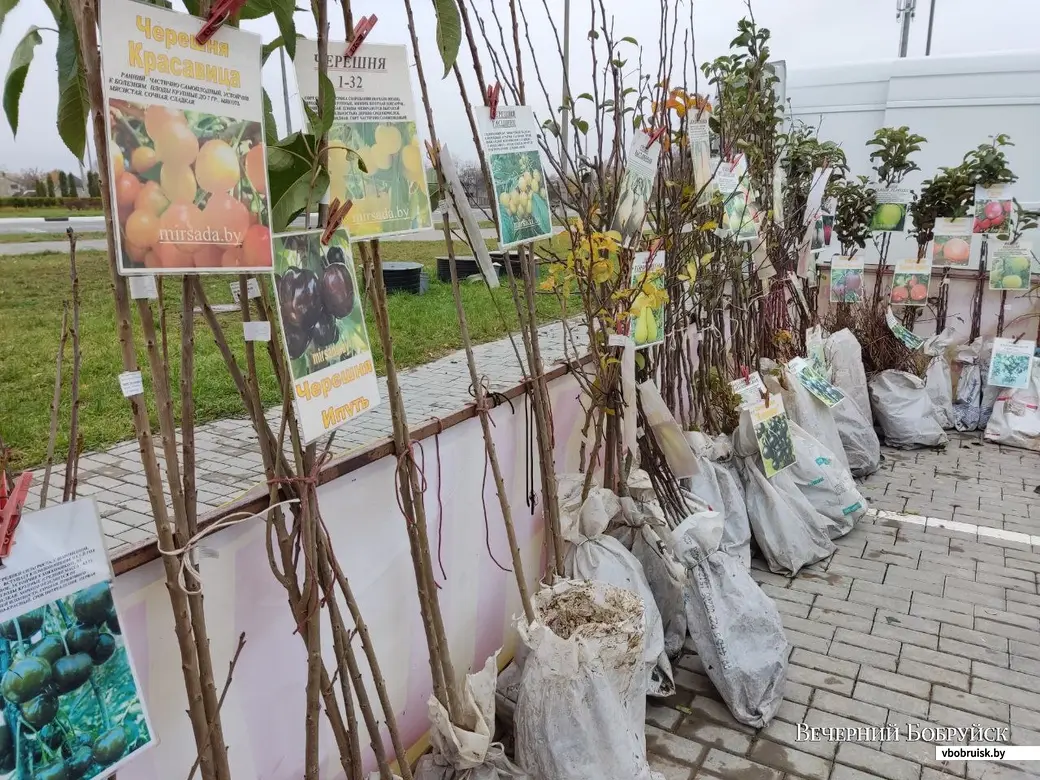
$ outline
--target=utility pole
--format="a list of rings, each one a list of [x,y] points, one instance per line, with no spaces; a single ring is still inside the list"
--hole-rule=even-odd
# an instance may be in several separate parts
[[[286,125],[286,134],[292,133],[290,116],[289,95],[287,81],[285,54],[285,48],[283,46],[279,48],[280,56],[283,94],[283,101],[285,113]]]
[[[897,20],[902,22],[899,53],[899,58],[906,58],[908,51],[910,25],[915,14],[916,4],[916,0],[897,0]]]
[[[931,0],[928,23],[927,38],[925,55],[929,56],[931,51],[932,43],[934,18],[935,14],[936,0]]]
[[[564,180],[568,174],[569,162],[569,132],[570,116],[569,107],[571,98],[569,84],[570,27],[570,0],[564,0],[563,51],[563,89],[561,115],[561,166]]]

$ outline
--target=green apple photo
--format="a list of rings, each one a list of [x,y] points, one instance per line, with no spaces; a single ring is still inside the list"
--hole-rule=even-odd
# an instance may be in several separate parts
[[[873,214],[870,227],[872,231],[883,232],[904,232],[908,208],[906,204],[894,203],[879,204]]]

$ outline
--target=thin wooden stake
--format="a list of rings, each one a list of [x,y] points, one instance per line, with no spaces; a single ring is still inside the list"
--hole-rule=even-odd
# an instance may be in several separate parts
[[[74,463],[78,454],[79,424],[79,385],[81,365],[80,332],[79,326],[80,312],[80,292],[76,261],[76,234],[70,226],[67,231],[70,247],[70,270],[72,315],[70,329],[73,364],[70,391],[71,395],[70,402],[69,447],[66,460],[65,479],[63,494],[63,501],[70,501],[74,494]]]
[[[54,392],[51,407],[51,413],[46,462],[42,484],[39,508],[45,508],[53,462],[53,460],[59,417],[59,411],[62,387],[62,367],[68,334],[68,320],[69,310],[68,303],[64,302],[63,307],[60,342],[56,360],[56,370]]]

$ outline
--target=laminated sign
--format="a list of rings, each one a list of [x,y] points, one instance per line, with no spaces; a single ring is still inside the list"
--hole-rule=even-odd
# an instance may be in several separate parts
[[[970,260],[972,236],[974,224],[973,218],[960,218],[954,219],[936,218],[933,232],[932,257],[935,266],[967,266]]]
[[[899,261],[895,264],[890,298],[893,305],[925,306],[927,302],[932,268],[932,259],[927,256],[919,260],[913,259]]]
[[[1013,201],[1012,186],[1008,184],[999,184],[989,187],[977,186],[975,193],[974,232],[986,235],[1008,232],[1008,224],[1011,219],[1014,205]]]
[[[650,143],[650,136],[644,130],[637,130],[633,135],[633,139],[629,149],[627,166],[620,186],[618,204],[611,229],[620,233],[622,245],[626,247],[635,247],[641,238],[648,205],[656,176],[661,148],[661,143]]]
[[[765,477],[770,478],[796,463],[797,459],[790,430],[788,417],[784,409],[782,398],[778,393],[769,397],[768,403],[761,399],[757,405],[750,407],[749,411],[754,428],[755,435],[762,461]]]
[[[104,543],[97,507],[93,499],[82,499],[35,512],[18,526],[14,545],[0,572],[0,685],[8,717],[0,735],[0,776],[19,763],[26,778],[104,778],[113,775],[156,741],[111,589],[113,576]]]
[[[870,225],[871,230],[875,232],[905,232],[907,228],[907,220],[909,205],[913,199],[913,194],[911,190],[893,187],[876,191],[876,205],[872,217]]]
[[[901,343],[912,351],[915,351],[923,345],[924,341],[918,336],[898,322],[890,307],[886,314],[886,322],[890,330]]]
[[[863,283],[864,267],[864,261],[862,256],[850,256],[836,255],[831,258],[830,287],[830,303],[862,303],[864,299]]]
[[[1031,279],[1034,264],[1032,251],[1026,243],[1020,239],[1017,243],[1005,243],[1001,245],[994,251],[989,272],[989,288],[996,290],[1016,290],[1027,291],[1031,286]]]
[[[1014,339],[998,337],[994,339],[992,355],[986,382],[992,386],[1020,389],[1028,389],[1033,365],[1036,342],[1032,340]]]
[[[787,362],[787,367],[796,377],[800,383],[829,408],[833,407],[845,399],[845,394],[826,379],[806,358],[796,357]]]
[[[328,76],[335,94],[335,120],[329,132],[329,150],[330,198],[354,202],[343,223],[354,240],[415,232],[432,227],[432,215],[421,143],[417,128],[415,103],[411,86],[408,51],[404,45],[362,44],[351,58],[344,55],[346,43],[330,43],[327,58]],[[317,42],[299,37],[294,62],[301,98],[311,108],[316,108],[318,92]]]
[[[117,247],[121,274],[268,271],[272,268],[267,170],[264,142],[260,36],[224,25],[203,45],[194,41],[204,21],[191,16],[129,0],[104,0],[100,22],[112,198],[118,210]]]
[[[487,107],[476,107],[481,142],[487,155],[498,206],[500,248],[507,248],[552,236],[552,221],[545,173],[543,168],[538,140],[539,130],[532,109],[527,106],[498,106],[495,118],[491,119],[491,109]]]
[[[628,325],[627,335],[633,338],[636,348],[640,349],[663,343],[664,339],[664,330],[665,304],[667,300],[664,273],[666,255],[664,251],[634,253],[630,281],[632,289],[637,291],[633,300]]]
[[[379,404],[378,387],[356,279],[348,232],[341,229],[335,232],[327,246],[321,243],[322,230],[275,235],[275,288],[285,349],[288,356],[298,419],[304,441],[310,443]]]

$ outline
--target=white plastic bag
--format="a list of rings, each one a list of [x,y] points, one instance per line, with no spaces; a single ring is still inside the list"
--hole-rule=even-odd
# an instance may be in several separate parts
[[[860,408],[848,395],[846,399],[832,408],[831,412],[838,430],[851,473],[857,477],[865,477],[877,471],[882,459],[880,442],[874,429],[872,419],[869,415],[865,416]]]
[[[1001,388],[991,416],[986,427],[984,436],[985,440],[1001,444],[1040,452],[1040,369],[1034,358],[1029,387],[1022,389]]]
[[[644,725],[646,709],[642,609],[638,595],[602,582],[576,582],[564,580],[537,593],[533,599],[537,619],[529,625],[522,618],[517,628],[528,650],[516,708],[516,760],[522,767],[538,780],[657,780],[660,776],[650,770],[646,757]]]
[[[935,409],[940,425],[946,430],[955,428],[953,405],[952,373],[946,351],[958,343],[959,337],[952,327],[947,327],[940,333],[926,339],[922,347],[923,353],[931,358],[926,371],[925,380],[926,389]]]
[[[872,419],[871,408],[866,375],[862,359],[862,348],[855,336],[849,329],[844,329],[831,335],[825,340],[824,349],[827,364],[830,374],[830,381],[854,401],[868,421]]]
[[[839,461],[845,468],[850,467],[832,411],[806,388],[801,383],[794,373],[785,367],[781,370],[783,379],[783,384],[773,374],[764,374],[763,380],[769,392],[781,394],[784,406],[790,420],[800,426],[814,438],[836,455]]]
[[[746,568],[750,568],[751,556],[750,546],[751,530],[742,485],[732,463],[732,447],[728,437],[721,436],[713,440],[699,432],[687,432],[686,436],[701,466],[700,472],[689,480],[685,486],[712,510],[720,512],[725,517],[720,549],[724,552],[737,558]]]
[[[501,744],[493,742],[496,697],[497,657],[496,653],[489,657],[482,671],[472,675],[467,675],[461,687],[459,699],[462,706],[462,723],[453,725],[446,710],[435,697],[431,696],[428,703],[431,724],[430,739],[434,750],[420,759],[414,777],[418,780],[531,780],[529,775],[511,762],[505,755]]]
[[[749,413],[743,410],[739,429],[734,433],[734,451],[737,456],[737,467],[744,485],[747,511],[754,537],[771,571],[793,576],[803,567],[830,556],[836,548],[827,531],[830,522],[817,512],[803,495],[786,469],[769,478],[764,475]]]
[[[789,426],[797,460],[787,471],[797,486],[816,511],[830,521],[827,530],[831,539],[837,539],[851,531],[857,521],[866,514],[867,501],[858,490],[850,472],[839,464],[833,454],[793,422]]]
[[[621,524],[609,532],[628,549],[641,565],[662,621],[665,654],[670,658],[676,658],[681,652],[687,632],[683,593],[685,570],[675,556],[670,544],[670,529],[657,501],[644,502],[624,495],[620,500],[622,509]]]
[[[572,509],[581,496],[584,475],[567,475],[559,478],[561,533],[565,541],[570,543],[564,562],[566,576],[575,580],[604,582],[630,591],[644,602],[645,628],[646,693],[655,696],[669,696],[675,691],[671,665],[665,651],[662,618],[640,561],[617,539],[606,534],[607,528],[624,522],[621,501],[610,489],[593,487],[577,512]]]
[[[895,370],[885,370],[873,378],[868,385],[875,415],[884,435],[886,444],[896,448],[932,447],[945,445],[949,440],[937,417],[932,401],[927,392],[923,380],[912,374]]]
[[[789,648],[780,615],[775,605],[737,560],[719,550],[724,521],[720,513],[712,512],[688,517],[673,531],[673,542],[689,572],[686,605],[691,636],[706,673],[737,720],[758,729],[766,726],[777,712],[783,700]]]
[[[977,430],[981,415],[982,391],[982,368],[979,363],[982,340],[977,338],[972,344],[961,347],[957,352],[956,361],[962,366],[956,389],[953,405],[953,417],[956,430],[966,432]]]

